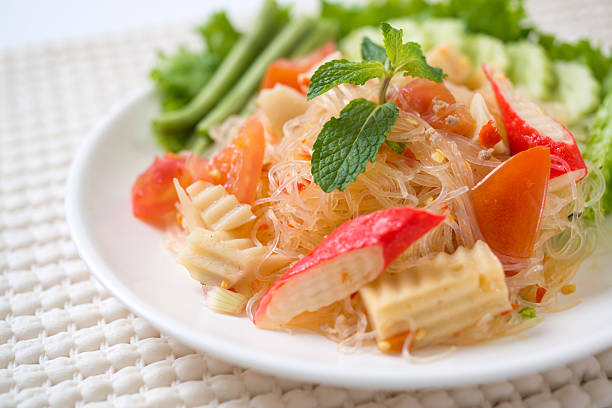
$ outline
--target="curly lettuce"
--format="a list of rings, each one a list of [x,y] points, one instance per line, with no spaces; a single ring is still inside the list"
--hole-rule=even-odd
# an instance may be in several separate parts
[[[192,51],[182,44],[174,54],[158,53],[158,62],[150,75],[161,98],[161,106],[164,111],[171,111],[179,109],[188,103],[210,79],[219,65],[240,37],[240,33],[234,29],[224,12],[216,12],[206,22],[197,28],[202,37],[205,46],[202,51]]]

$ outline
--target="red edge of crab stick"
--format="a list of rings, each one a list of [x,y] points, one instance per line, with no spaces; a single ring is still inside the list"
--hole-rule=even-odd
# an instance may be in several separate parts
[[[576,172],[575,177],[578,182],[587,175],[587,168],[572,133],[561,124],[551,117],[547,115],[534,103],[526,99],[515,91],[509,79],[504,75],[495,71],[487,64],[483,64],[482,68],[493,89],[502,117],[507,134],[510,151],[512,155],[536,146],[544,146],[549,147],[551,156],[563,159],[569,166],[569,172]],[[551,179],[568,173],[568,169],[554,165],[554,159],[550,175]]]
[[[348,296],[380,275],[387,266],[415,241],[444,220],[445,216],[431,213],[425,210],[406,208],[393,208],[358,217],[343,224],[335,230],[307,255],[294,264],[288,272],[275,281],[262,298],[254,315],[254,322],[259,328],[276,329],[302,312],[316,310]]]

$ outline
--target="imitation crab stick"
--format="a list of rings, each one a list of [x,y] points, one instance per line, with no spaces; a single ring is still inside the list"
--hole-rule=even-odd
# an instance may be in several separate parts
[[[587,168],[574,138],[570,131],[554,119],[546,114],[535,104],[518,93],[513,87],[509,79],[502,74],[494,71],[490,66],[483,64],[483,70],[492,87],[499,106],[506,131],[511,154],[515,154],[535,146],[545,146],[549,148],[551,156],[560,158],[566,162],[569,168],[560,168],[553,165],[550,170],[550,179],[555,178],[571,172],[577,181],[583,178],[587,175]]]
[[[307,311],[314,311],[349,296],[379,276],[387,266],[415,241],[444,220],[444,216],[408,207],[393,208],[358,217],[343,224],[322,241],[315,249],[295,264],[269,288],[262,298],[254,316],[254,322],[259,328],[270,329],[278,329],[296,316]]]

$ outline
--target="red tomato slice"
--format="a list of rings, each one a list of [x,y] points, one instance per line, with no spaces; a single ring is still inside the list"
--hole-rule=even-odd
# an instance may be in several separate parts
[[[153,219],[162,217],[174,211],[178,199],[173,182],[175,177],[184,189],[198,179],[223,185],[228,192],[235,195],[242,203],[249,203],[253,200],[262,168],[265,148],[264,130],[260,120],[254,116],[249,119],[239,130],[237,136],[230,144],[215,155],[210,161],[188,152],[178,155],[167,153],[162,158],[156,158],[146,171],[139,175],[131,189],[133,215],[139,218]]]
[[[277,84],[282,84],[293,88],[299,91],[298,75],[308,70],[301,66],[296,61],[289,59],[279,59],[272,63],[268,68],[261,85],[261,89],[273,88]]]
[[[309,54],[305,56],[298,58],[302,65],[308,66],[310,69],[320,62],[329,55],[336,51],[335,43],[330,41],[319,48],[315,50]]]
[[[298,76],[303,73],[307,72],[311,69],[328,55],[335,51],[335,46],[333,42],[330,42],[320,48],[305,56],[300,58],[286,59],[282,58],[277,60],[270,65],[265,75],[261,85],[261,89],[273,88],[277,84],[282,84],[293,88],[301,92],[301,85],[298,81]]]
[[[238,134],[230,144],[215,155],[209,162],[208,176],[213,183],[223,185],[229,194],[234,194],[241,203],[250,203],[254,198],[258,182],[260,177],[263,164],[265,145],[264,130],[260,120],[255,116],[251,116],[239,130]]]
[[[445,85],[421,78],[418,78],[411,81],[404,87],[400,91],[398,97],[398,106],[403,110],[413,110],[420,114],[426,113],[430,108],[434,99],[444,102],[448,104],[452,104],[456,102],[455,98]]]
[[[434,128],[451,132],[466,136],[472,133],[475,126],[475,122],[471,116],[467,107],[461,104],[456,103],[456,99],[444,84],[434,82],[426,79],[419,78],[411,81],[403,88],[399,92],[396,101],[399,108],[405,111],[415,111]]]
[[[515,258],[525,259],[531,256],[538,232],[544,206],[550,171],[550,153],[548,147],[534,147],[513,156],[490,173],[477,185],[472,189],[471,196],[477,222],[484,239],[491,248],[499,254]]]
[[[206,166],[206,160],[193,154],[178,155],[167,153],[162,157],[156,157],[153,163],[146,171],[139,175],[132,187],[131,193],[133,215],[139,218],[158,218],[174,211],[177,197],[173,182],[174,177],[178,180],[182,187],[186,187],[203,175],[201,169]]]

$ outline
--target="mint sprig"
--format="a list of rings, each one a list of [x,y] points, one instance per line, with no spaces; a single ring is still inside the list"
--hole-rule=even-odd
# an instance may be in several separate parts
[[[363,98],[359,98],[350,102],[341,112],[339,118],[331,118],[324,126],[313,147],[313,151],[311,172],[316,182],[326,192],[330,192],[336,189],[343,190],[363,172],[368,161],[374,162],[380,147],[386,140],[385,135],[396,121],[399,112],[397,105],[391,102],[380,105]]]
[[[387,54],[385,48],[371,41],[368,37],[364,37],[362,41],[361,48],[361,53],[363,61],[378,61],[384,64],[387,59]]]
[[[402,72],[405,76],[409,75],[415,77],[425,78],[439,83],[443,80],[445,76],[440,68],[433,67],[427,64],[425,57],[419,44],[414,42],[402,43],[403,30],[399,30],[392,27],[384,22],[381,26],[383,33],[386,51],[392,67],[392,73],[398,72]]]
[[[339,118],[331,118],[323,127],[314,144],[311,162],[311,171],[314,180],[326,193],[337,189],[342,191],[364,171],[368,162],[374,162],[381,144],[386,143],[394,152],[401,153],[405,150],[403,144],[386,140],[386,135],[395,123],[400,111],[394,102],[385,102],[387,90],[393,75],[400,74],[429,79],[436,82],[441,82],[445,76],[440,68],[435,68],[428,65],[419,44],[412,42],[402,43],[403,32],[384,22],[381,26],[384,39],[384,48],[365,37],[361,46],[361,51],[364,61],[354,62],[343,59],[330,61],[320,66],[312,76],[307,96],[308,100],[318,96],[343,83],[362,85],[369,80],[378,78],[380,83],[378,104],[360,97],[352,101],[341,110]]]
[[[308,100],[320,95],[343,83],[350,83],[356,85],[362,85],[369,80],[380,77],[386,72],[382,63],[378,61],[365,61],[355,62],[342,59],[340,60],[333,60],[326,63],[319,67],[312,76],[307,96]]]

